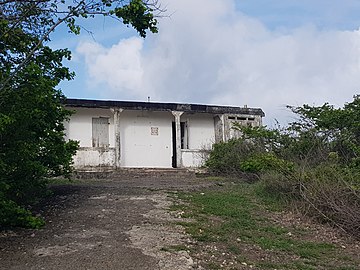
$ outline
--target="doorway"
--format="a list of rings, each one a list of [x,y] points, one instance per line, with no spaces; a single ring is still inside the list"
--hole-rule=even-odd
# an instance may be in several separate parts
[[[177,155],[176,142],[176,126],[175,122],[172,122],[172,167],[175,168],[177,167],[177,157],[176,153]]]
[[[177,156],[176,137],[176,126],[175,122],[172,122],[172,154],[173,152],[172,159],[172,166],[173,168],[177,168]],[[188,147],[187,129],[186,122],[180,122],[180,129],[181,149],[187,149]]]

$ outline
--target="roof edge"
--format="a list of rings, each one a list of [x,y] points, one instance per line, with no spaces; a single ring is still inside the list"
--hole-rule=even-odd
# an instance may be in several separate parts
[[[134,110],[141,110],[164,111],[177,111],[192,112],[220,114],[244,114],[259,115],[264,118],[265,114],[262,109],[258,108],[239,107],[231,106],[212,105],[198,104],[176,103],[145,102],[135,101],[102,100],[84,99],[79,99],[69,98],[65,99],[64,103],[66,107],[73,107],[96,108],[120,108]]]

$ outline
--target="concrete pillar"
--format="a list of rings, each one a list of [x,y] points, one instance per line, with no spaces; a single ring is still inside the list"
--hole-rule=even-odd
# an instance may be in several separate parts
[[[215,143],[223,142],[225,141],[224,132],[224,115],[216,115],[214,116],[214,120],[215,138]]]
[[[227,142],[230,138],[230,133],[232,126],[231,122],[228,118],[228,116],[229,115],[225,114],[223,116],[222,114],[223,124],[223,134],[224,142]]]
[[[262,126],[262,117],[258,115],[256,116],[255,117],[255,121],[257,127],[258,125],[258,127]]]
[[[121,163],[121,149],[120,122],[120,115],[123,111],[125,109],[118,108],[114,108],[110,110],[114,113],[114,124],[115,142],[115,167],[118,168],[120,167]]]
[[[182,166],[182,162],[181,143],[181,118],[180,120],[181,115],[185,112],[179,111],[172,111],[173,116],[174,114],[175,120],[175,125],[176,143],[176,166],[177,168],[181,168]]]

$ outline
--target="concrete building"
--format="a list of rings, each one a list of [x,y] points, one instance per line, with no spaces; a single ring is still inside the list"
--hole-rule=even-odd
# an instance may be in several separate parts
[[[76,169],[97,168],[170,168],[197,167],[202,165],[208,152],[214,143],[228,140],[236,135],[236,131],[231,128],[234,121],[242,124],[256,126],[261,125],[264,113],[261,109],[192,104],[116,101],[73,99],[67,99],[65,107],[75,112],[65,126],[67,139],[79,140],[80,148],[74,158],[74,165]]]

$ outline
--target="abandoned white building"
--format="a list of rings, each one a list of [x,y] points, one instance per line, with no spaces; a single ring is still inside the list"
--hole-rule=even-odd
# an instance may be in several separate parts
[[[168,168],[197,167],[202,165],[204,161],[204,150],[209,150],[215,142],[226,141],[235,136],[234,131],[231,127],[233,122],[255,126],[261,125],[264,112],[256,108],[187,104],[144,102],[114,101],[75,99],[67,99],[65,107],[75,112],[65,125],[67,139],[79,140],[80,146],[74,159],[74,167],[78,169],[95,167],[110,168],[130,167],[153,168]]]

